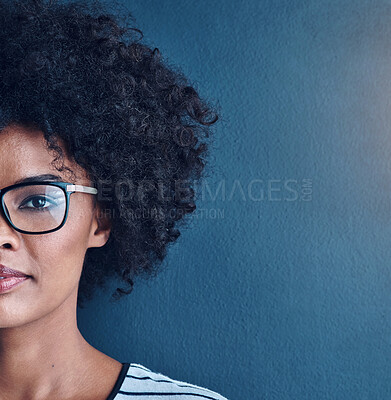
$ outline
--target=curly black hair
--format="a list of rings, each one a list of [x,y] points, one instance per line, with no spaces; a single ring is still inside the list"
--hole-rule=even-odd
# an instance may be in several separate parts
[[[57,139],[61,138],[73,160],[86,170],[100,194],[97,201],[110,219],[112,227],[108,241],[103,247],[87,249],[79,285],[78,306],[83,308],[84,299],[91,299],[96,286],[104,287],[107,277],[118,277],[126,283],[126,288],[117,288],[110,299],[119,299],[122,295],[131,293],[135,276],[154,277],[166,254],[168,245],[176,240],[180,234],[178,227],[187,219],[182,218],[195,210],[195,187],[203,173],[209,148],[211,126],[219,119],[215,108],[201,98],[194,87],[177,67],[170,66],[158,49],[142,44],[143,33],[133,26],[134,19],[130,12],[124,13],[109,11],[98,1],[18,0],[14,1],[0,0],[0,130],[12,122],[41,129],[48,147],[56,156],[53,162],[57,170],[69,169],[64,165],[64,155]]]

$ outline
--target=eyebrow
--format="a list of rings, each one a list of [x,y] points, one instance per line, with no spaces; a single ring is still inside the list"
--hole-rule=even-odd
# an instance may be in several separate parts
[[[35,175],[27,177],[21,179],[16,181],[14,184],[25,183],[29,182],[33,182],[52,181],[56,181],[58,182],[63,180],[64,178],[60,176],[51,174],[42,174],[38,175]]]

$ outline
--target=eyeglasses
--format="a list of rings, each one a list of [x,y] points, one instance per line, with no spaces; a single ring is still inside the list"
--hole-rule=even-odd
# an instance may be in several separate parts
[[[96,188],[64,182],[26,182],[12,185],[11,185],[0,190],[0,201],[3,212],[10,224],[16,231],[27,234],[43,234],[53,232],[61,228],[65,223],[67,219],[71,194],[77,192],[85,193],[94,195],[99,192]]]

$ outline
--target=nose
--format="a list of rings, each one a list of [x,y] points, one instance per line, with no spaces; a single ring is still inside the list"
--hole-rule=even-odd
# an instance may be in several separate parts
[[[16,249],[19,245],[19,238],[18,233],[10,224],[7,218],[4,213],[4,211],[2,207],[0,207],[0,248],[5,247],[5,248],[9,248],[11,247]]]

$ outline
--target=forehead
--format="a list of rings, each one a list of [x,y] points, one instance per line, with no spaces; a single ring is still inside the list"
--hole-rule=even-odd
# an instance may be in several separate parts
[[[55,158],[55,154],[53,150],[47,149],[46,141],[41,131],[30,127],[13,124],[4,128],[0,133],[0,187],[11,185],[17,180],[25,177],[47,173],[52,173],[66,178],[70,178],[70,174],[66,170],[59,172],[51,163]],[[64,142],[60,138],[58,143],[64,152],[64,165],[72,169],[75,173],[77,178],[85,177],[85,171],[75,163],[70,161]]]

